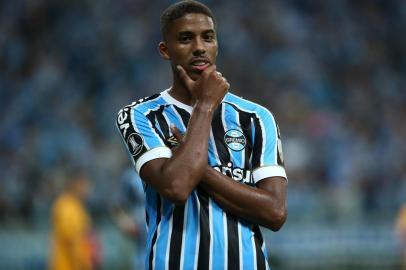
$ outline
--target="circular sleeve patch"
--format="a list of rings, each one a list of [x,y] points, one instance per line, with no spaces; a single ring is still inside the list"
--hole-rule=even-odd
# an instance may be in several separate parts
[[[128,148],[131,154],[134,156],[138,155],[142,150],[144,144],[143,139],[140,135],[136,133],[133,133],[128,136],[127,143]]]

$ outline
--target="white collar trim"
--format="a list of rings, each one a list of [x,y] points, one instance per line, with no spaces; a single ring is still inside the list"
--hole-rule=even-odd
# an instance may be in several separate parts
[[[160,93],[163,99],[164,98],[168,103],[173,104],[183,109],[184,109],[190,113],[192,113],[193,107],[185,104],[179,101],[173,97],[169,94],[169,90],[171,90],[171,88],[169,88]]]

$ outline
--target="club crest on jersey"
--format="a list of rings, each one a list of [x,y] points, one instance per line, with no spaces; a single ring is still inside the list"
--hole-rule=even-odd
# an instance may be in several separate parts
[[[240,151],[244,149],[246,145],[246,139],[243,133],[239,130],[233,129],[231,129],[227,131],[224,136],[224,141],[229,148],[234,151]]]
[[[143,147],[143,139],[140,135],[136,133],[133,133],[129,135],[127,141],[128,148],[130,152],[133,156],[137,156],[141,151]]]

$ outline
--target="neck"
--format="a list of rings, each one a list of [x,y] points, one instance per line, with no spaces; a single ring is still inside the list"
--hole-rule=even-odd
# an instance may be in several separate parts
[[[65,192],[79,201],[81,201],[82,203],[83,199],[82,197],[77,191],[73,190],[67,190],[67,192]]]
[[[173,74],[173,83],[171,88],[169,92],[172,97],[186,105],[192,106],[194,105],[196,100],[195,99],[191,94],[189,90],[186,87],[182,80],[177,74],[175,71]]]

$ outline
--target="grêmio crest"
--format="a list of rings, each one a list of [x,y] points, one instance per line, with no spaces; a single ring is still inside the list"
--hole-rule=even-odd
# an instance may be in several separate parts
[[[224,141],[228,147],[229,148],[234,151],[240,151],[244,149],[246,145],[246,139],[244,135],[240,130],[235,129],[231,129],[227,131],[224,136]]]

